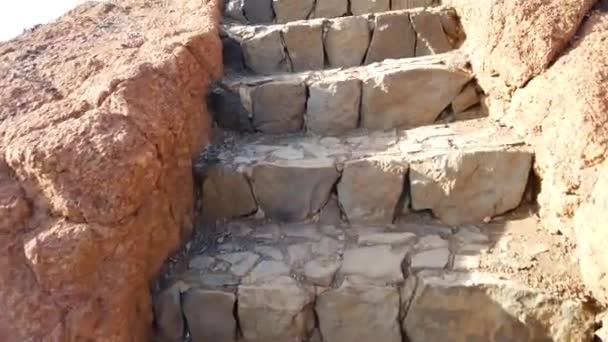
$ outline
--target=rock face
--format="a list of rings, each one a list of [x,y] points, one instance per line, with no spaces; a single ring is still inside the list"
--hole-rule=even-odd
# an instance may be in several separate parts
[[[472,66],[484,91],[488,96],[490,115],[502,120],[525,136],[535,153],[535,170],[541,180],[541,190],[538,196],[541,218],[548,229],[560,231],[576,240],[582,273],[588,285],[602,302],[608,303],[608,292],[605,285],[608,270],[604,261],[607,255],[604,242],[608,233],[601,223],[604,212],[602,208],[605,196],[595,183],[602,184],[601,176],[606,167],[607,145],[606,115],[608,111],[606,77],[608,65],[603,57],[608,51],[604,42],[607,37],[608,19],[605,11],[606,1],[599,1],[597,11],[590,10],[596,1],[586,0],[558,1],[528,1],[519,3],[507,1],[487,2],[452,0],[460,15],[467,35],[465,46],[472,56]],[[561,85],[556,91],[546,92],[557,84]]]
[[[221,74],[221,45],[217,30],[219,10],[217,1],[158,1],[149,2],[89,3],[75,9],[55,22],[38,28],[0,46],[0,193],[0,288],[11,291],[0,291],[0,339],[7,341],[44,340],[89,340],[146,341],[152,319],[148,285],[169,253],[177,248],[180,238],[191,230],[192,192],[191,159],[208,139],[210,121],[202,99],[211,80]]]

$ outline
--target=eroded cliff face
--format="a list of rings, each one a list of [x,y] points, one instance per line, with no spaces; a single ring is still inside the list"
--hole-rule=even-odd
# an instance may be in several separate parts
[[[193,189],[191,171],[191,159],[209,139],[210,121],[203,99],[211,80],[222,74],[221,45],[218,35],[219,0],[136,0],[84,4],[51,24],[40,27],[0,46],[0,238],[0,341],[46,340],[51,341],[145,341],[152,318],[149,295],[149,283],[168,254],[173,251],[192,226]]]
[[[608,2],[583,0],[555,1],[491,1],[480,4],[476,1],[451,0],[461,16],[467,35],[467,50],[471,57],[471,62],[480,83],[488,95],[490,115],[514,128],[524,135],[536,152],[535,170],[541,179],[541,190],[538,198],[545,227],[553,231],[561,231],[576,240],[582,274],[595,296],[604,302],[608,302],[608,244],[608,230],[605,226],[607,191],[603,188],[608,143],[608,63],[605,58],[608,51]]]

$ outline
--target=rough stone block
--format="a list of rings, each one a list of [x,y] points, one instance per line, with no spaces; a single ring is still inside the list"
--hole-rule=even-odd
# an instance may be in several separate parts
[[[410,14],[411,21],[414,28],[417,33],[416,56],[422,56],[443,53],[454,49],[454,47],[448,38],[443,28],[440,13],[424,12],[418,12]]]
[[[331,191],[339,176],[332,160],[310,160],[306,161],[294,161],[277,164],[264,163],[254,166],[252,174],[252,181],[255,195],[260,205],[268,217],[286,221],[298,221],[310,217],[319,212],[329,199]]]
[[[398,322],[400,299],[399,291],[395,287],[367,286],[345,284],[339,288],[325,292],[318,297],[316,305],[316,312],[319,318],[320,331],[325,342],[398,342],[402,341],[400,329]]]
[[[351,12],[355,15],[384,12],[390,10],[390,0],[350,0],[351,4]]]
[[[407,171],[407,166],[399,162],[374,158],[352,161],[345,164],[342,176],[337,188],[339,201],[350,223],[392,223],[395,217],[397,205],[404,189],[405,175]]]
[[[356,128],[358,124],[361,93],[361,82],[356,79],[329,78],[310,84],[306,116],[306,126],[308,130],[318,134],[324,134],[335,135],[345,133]]]
[[[307,21],[286,25],[283,31],[283,36],[293,71],[296,72],[310,70],[320,70],[324,68],[323,28],[323,21]]]
[[[317,0],[313,14],[313,18],[336,18],[344,16],[348,11],[348,0]]]
[[[412,205],[414,210],[430,209],[444,222],[451,225],[482,222],[486,218],[501,214],[515,208],[520,204],[526,185],[531,166],[532,154],[526,151],[513,151],[480,149],[476,150],[448,152],[416,161],[410,162],[410,174]]]
[[[244,0],[244,12],[246,17],[251,23],[256,24],[269,23],[273,21],[274,17],[272,6],[272,0]]]
[[[472,107],[480,102],[480,99],[476,89],[476,84],[468,84],[463,90],[454,100],[452,103],[452,109],[455,114],[461,113]]]
[[[277,23],[285,23],[293,21],[309,19],[308,18],[313,9],[315,2],[314,0],[272,0]]]
[[[398,127],[405,128],[411,128],[434,123],[441,112],[451,103],[471,77],[468,73],[458,70],[452,70],[444,66],[435,65],[415,66],[371,76],[363,81],[362,91],[361,122],[362,127],[373,129],[386,129]]]
[[[418,275],[416,290],[403,323],[403,328],[411,342],[440,341],[591,341],[593,314],[585,309],[584,305],[576,300],[552,297],[548,294],[513,282],[502,280],[497,276],[485,273],[446,273],[441,276],[421,271]]]
[[[207,171],[203,184],[202,192],[203,212],[203,219],[208,222],[220,219],[234,218],[254,213],[257,207],[250,185],[244,175],[228,168],[224,168],[220,165],[212,165]]]
[[[392,6],[391,10],[397,10],[410,9],[422,7],[428,7],[430,6],[437,5],[438,0],[392,0],[391,6]]]
[[[158,295],[155,300],[154,307],[155,317],[159,335],[163,341],[170,342],[181,342],[184,334],[184,322],[182,314],[181,297],[179,287],[175,286],[172,286]]]
[[[306,103],[306,87],[303,83],[284,81],[277,81],[259,85],[252,89],[249,96],[252,106],[254,128],[262,132],[272,134],[297,132],[301,130],[303,126]]]
[[[227,292],[193,288],[184,293],[184,312],[193,342],[236,342],[236,320],[233,313],[235,306],[235,294]]]
[[[285,50],[282,40],[280,31],[277,29],[264,29],[263,31],[257,32],[243,39],[241,43],[246,66],[254,72],[261,74],[270,74],[280,72],[285,72],[289,71],[289,67]]]
[[[238,314],[241,331],[246,342],[270,342],[305,341],[314,328],[314,315],[313,310],[314,294],[302,287],[289,277],[280,277],[269,283],[254,285],[243,285],[238,288]]]
[[[408,251],[408,247],[403,247],[393,248],[387,245],[379,245],[381,246],[363,247],[349,249],[344,252],[342,266],[339,272],[340,275],[348,278],[351,282],[359,284],[390,284],[402,282],[404,278],[402,267],[403,262]]]
[[[364,17],[346,17],[333,20],[329,23],[324,43],[329,65],[334,68],[341,67],[351,67],[361,65],[363,61],[369,45],[370,36],[370,32],[368,20]]]
[[[388,13],[380,14],[375,17],[375,22],[373,34],[367,55],[365,61],[366,64],[377,62],[387,59],[407,58],[415,56],[416,40],[416,33],[411,24],[408,13],[402,12],[400,13]]]

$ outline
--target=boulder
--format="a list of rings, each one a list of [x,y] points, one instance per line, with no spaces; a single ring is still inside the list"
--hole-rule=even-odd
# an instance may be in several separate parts
[[[260,206],[269,217],[285,221],[299,221],[318,213],[329,200],[331,191],[339,176],[332,160],[305,160],[301,161],[293,161],[282,163],[261,163],[253,167],[252,180],[254,192]]]
[[[191,288],[184,295],[183,313],[186,318],[191,336],[193,342],[236,342],[236,320],[233,313],[235,308],[235,295],[232,293],[220,291]]]
[[[375,18],[373,34],[365,60],[366,64],[382,61],[386,59],[396,59],[401,58],[414,57],[417,39],[416,34],[412,26],[409,13],[405,12],[392,12],[390,13],[384,13],[376,15]]]
[[[436,341],[534,341],[589,341],[593,333],[594,316],[582,303],[572,299],[557,299],[545,292],[502,279],[496,275],[475,272],[435,274],[427,272],[421,272],[410,280],[417,283],[415,291],[403,322],[403,330],[411,342]]]
[[[400,295],[397,288],[389,286],[352,285],[346,283],[337,289],[332,289],[319,295],[316,302],[315,310],[319,319],[320,331],[324,342],[340,342],[344,341],[355,342],[372,342],[376,341],[397,342],[402,341],[398,320],[400,303]]]
[[[358,124],[361,93],[361,82],[356,79],[335,77],[337,78],[327,78],[310,84],[307,106],[306,117],[306,129],[317,134],[330,135],[336,135],[345,133],[356,128]]]
[[[331,20],[328,26],[324,44],[329,66],[334,68],[343,67],[351,67],[361,65],[364,60],[369,44],[370,38],[370,32],[368,20],[364,17],[348,17]]]
[[[316,20],[289,24],[285,26],[283,33],[283,37],[291,63],[294,72],[310,70],[319,70],[324,68],[323,28],[323,21]]]
[[[392,223],[395,217],[397,205],[405,188],[405,177],[407,170],[407,166],[400,162],[378,158],[372,158],[347,162],[344,167],[343,173],[337,188],[339,201],[349,222],[354,223]]]

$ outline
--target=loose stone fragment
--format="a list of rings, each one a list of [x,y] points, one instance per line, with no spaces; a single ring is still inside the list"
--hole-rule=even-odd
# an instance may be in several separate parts
[[[373,223],[391,223],[395,216],[396,207],[404,188],[404,181],[407,165],[396,161],[377,159],[365,159],[346,163],[342,176],[337,188],[339,201],[347,217],[350,222]]]
[[[422,272],[417,275],[417,287],[403,323],[403,330],[407,332],[409,340],[413,342],[442,341],[521,341],[525,342],[542,341],[590,341],[593,333],[593,313],[587,310],[581,302],[573,299],[554,297],[540,290],[530,288],[514,282],[502,280],[496,275],[474,272],[453,272],[437,275],[427,272]]]
[[[158,332],[163,340],[169,342],[181,342],[184,332],[184,325],[180,295],[180,291],[178,286],[173,286],[158,295],[155,300],[154,307],[155,316]]]
[[[266,29],[243,39],[241,43],[242,45],[245,63],[253,72],[261,74],[270,74],[278,72],[285,72],[290,70],[287,62],[280,32],[278,29]]]
[[[249,183],[243,174],[217,165],[208,168],[203,184],[202,195],[202,202],[204,203],[203,216],[205,221],[214,221],[220,219],[233,218],[247,215],[256,211],[257,206]]]
[[[328,78],[323,80],[310,84],[306,116],[306,125],[307,129],[317,134],[330,135],[336,135],[345,133],[356,128],[359,120],[359,110],[361,94],[361,83],[358,79]]]
[[[285,26],[283,32],[283,36],[293,71],[296,72],[310,70],[320,70],[324,68],[324,63],[323,32],[323,21],[312,21],[293,23]]]
[[[306,87],[303,83],[286,81],[277,81],[256,86],[250,93],[251,102],[253,107],[253,124],[256,129],[262,132],[273,134],[298,132],[302,129],[306,104]]]
[[[321,333],[325,342],[402,342],[398,321],[400,298],[398,290],[393,287],[367,286],[344,284],[340,287],[323,293],[318,297],[315,310],[318,316]]]
[[[293,21],[302,20],[307,19],[309,15],[312,11],[316,0],[273,0],[273,5],[274,11],[276,15],[276,19],[277,23],[285,23]]]
[[[255,195],[267,216],[284,221],[298,221],[303,220],[319,212],[329,199],[331,191],[339,176],[338,172],[333,165],[333,160],[308,160],[288,162],[281,164],[259,164],[253,167],[252,180]]]
[[[389,13],[379,14],[375,16],[375,22],[373,34],[367,55],[365,61],[366,64],[382,61],[388,59],[406,58],[415,56],[416,38],[416,33],[411,24],[408,13],[402,12],[400,13]]]
[[[245,341],[250,342],[271,342],[304,341],[314,328],[314,315],[312,305],[314,301],[314,294],[300,286],[296,281],[288,277],[280,277],[270,282],[256,285],[243,285],[239,287],[238,310],[238,316],[241,330]]]
[[[329,65],[334,68],[341,67],[351,67],[361,65],[364,59],[369,44],[370,34],[367,18],[361,17],[346,17],[337,19],[330,21],[324,43]]]
[[[184,312],[193,342],[236,342],[236,321],[233,314],[235,306],[235,295],[229,292],[205,290],[193,288],[184,293]]]

